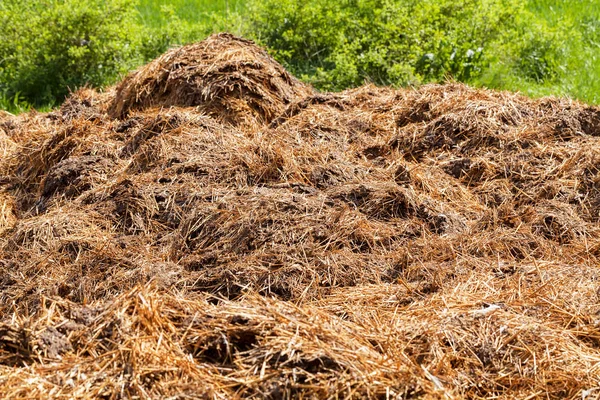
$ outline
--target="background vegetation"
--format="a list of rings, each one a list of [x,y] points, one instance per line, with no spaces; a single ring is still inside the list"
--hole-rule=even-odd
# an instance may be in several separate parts
[[[251,38],[268,47],[273,55],[293,73],[323,90],[339,90],[369,81],[383,85],[401,86],[449,80],[463,81],[474,85],[522,91],[531,95],[568,95],[595,104],[600,104],[600,0],[411,0],[313,0],[309,1],[295,0],[139,0],[135,2],[124,0],[3,0],[0,4],[0,107],[17,113],[30,107],[47,108],[58,105],[72,89],[85,85],[100,87],[111,84],[128,71],[148,61],[173,46],[203,39],[210,33],[225,30]]]

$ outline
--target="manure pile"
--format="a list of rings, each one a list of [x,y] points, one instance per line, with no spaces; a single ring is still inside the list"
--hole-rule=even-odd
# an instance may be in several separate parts
[[[74,93],[60,109],[52,112],[0,117],[0,398],[381,398],[502,398],[600,398],[600,110],[568,99],[547,98],[534,100],[515,94],[451,84],[396,90],[368,85],[339,93],[319,93],[295,79],[254,43],[221,33],[200,43],[172,50],[104,92],[85,89]]]

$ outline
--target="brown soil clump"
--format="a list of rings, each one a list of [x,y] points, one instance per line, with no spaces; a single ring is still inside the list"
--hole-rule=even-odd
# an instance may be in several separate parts
[[[598,290],[600,251],[600,109],[566,99],[539,99],[451,84],[397,90],[367,86],[339,93],[319,94],[296,80],[251,42],[222,34],[166,54],[102,94],[86,88],[76,93],[56,112],[0,117],[0,397],[23,398],[173,397],[254,398],[575,398],[598,396],[600,361],[600,303]]]

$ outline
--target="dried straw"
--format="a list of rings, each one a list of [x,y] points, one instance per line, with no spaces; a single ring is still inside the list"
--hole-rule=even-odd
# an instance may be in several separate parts
[[[88,88],[77,92],[56,112],[0,117],[0,398],[502,398],[600,398],[600,297],[598,293],[600,245],[600,110],[568,99],[548,98],[534,100],[515,94],[448,84],[396,90],[366,86],[340,93],[320,94],[294,79],[252,42],[223,34],[167,53],[102,94]]]

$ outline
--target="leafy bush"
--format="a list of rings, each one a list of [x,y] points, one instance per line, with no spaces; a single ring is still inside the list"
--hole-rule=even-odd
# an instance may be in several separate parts
[[[516,64],[519,73],[526,78],[541,83],[555,78],[559,71],[560,61],[561,57],[557,50],[554,46],[554,42],[550,40],[538,40],[534,39],[521,49]]]
[[[403,85],[420,82],[437,81],[449,77],[458,80],[467,81],[480,73],[493,58],[495,50],[503,46],[502,41],[517,31],[516,17],[525,13],[522,2],[515,0],[362,0],[344,0],[336,2],[325,0],[251,0],[249,6],[249,29],[256,38],[270,48],[277,58],[295,73],[304,76],[323,89],[338,89],[361,84],[365,79],[380,84]]]
[[[36,105],[59,102],[67,95],[69,90],[85,85],[98,86],[105,84],[136,63],[137,41],[139,37],[135,23],[135,10],[127,0],[91,0],[84,2],[76,0],[4,0],[0,6],[0,85],[0,92],[4,93],[4,98],[21,98]]]

